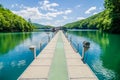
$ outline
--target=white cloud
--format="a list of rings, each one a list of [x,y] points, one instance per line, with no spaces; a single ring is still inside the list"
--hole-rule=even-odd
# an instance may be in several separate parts
[[[13,11],[13,13],[17,14],[27,19],[29,18],[33,19],[37,19],[42,17],[40,16],[44,15],[40,13],[38,9],[38,7],[31,7],[33,8],[29,7],[25,7],[25,8],[19,11]]]
[[[67,16],[63,16],[63,19],[68,19],[68,17]]]
[[[60,16],[65,16],[62,18],[67,19],[67,15],[73,12],[72,11],[71,9],[58,10],[60,9],[56,8],[56,7],[60,5],[56,3],[50,3],[50,1],[48,0],[43,0],[45,1],[40,1],[38,6],[34,7],[32,7],[26,6],[22,4],[20,5],[16,5],[18,6],[20,10],[16,10],[12,11],[14,13],[20,16],[21,16],[27,20],[28,20],[30,17],[32,21],[35,22],[40,22],[46,25],[58,25],[58,21],[57,22],[53,22],[53,24],[51,20],[55,20],[53,19]],[[61,21],[61,23],[59,22],[61,25],[62,23]],[[42,22],[45,21],[47,22]]]
[[[18,4],[12,4],[11,6],[12,8],[17,7],[18,7]]]
[[[18,7],[20,8],[24,8],[24,5],[22,4]]]
[[[23,8],[26,7],[22,4],[18,5],[20,4],[13,4],[12,3],[11,8],[17,8],[15,7],[19,8]]]
[[[72,10],[69,9],[64,12],[66,14],[72,13]]]
[[[53,13],[49,12],[43,15],[46,17],[50,17],[54,18],[58,16],[59,15],[63,14],[63,12],[62,11],[58,12],[51,12]]]
[[[56,20],[56,23],[60,23],[65,21],[64,20]]]
[[[77,17],[77,21],[78,20],[86,19],[84,17]]]
[[[73,11],[71,10],[67,10],[63,11],[53,12],[49,12],[43,15],[46,17],[50,17],[54,18],[60,15],[64,15],[65,13],[65,15],[71,13]]]
[[[47,25],[56,26],[55,23],[54,21],[54,23],[50,22],[42,22],[39,24]]]
[[[97,14],[99,12],[94,12],[93,15]]]
[[[68,9],[70,10],[61,11],[53,12],[49,12],[45,14],[46,18],[47,16],[50,17],[57,17],[59,15],[68,14],[72,12],[72,10]]]
[[[66,14],[65,15],[70,13],[73,11],[69,9],[70,10],[60,11],[54,12],[50,12],[44,13],[44,14],[40,12],[38,7],[25,7],[24,5],[24,8],[18,11],[13,11],[13,13],[17,14],[25,18],[26,19],[30,18],[35,20],[36,18],[37,20],[40,19],[38,20],[42,19],[51,20],[56,17],[60,15]]]
[[[95,6],[90,8],[86,11],[85,10],[85,14],[89,14],[93,11],[97,9],[96,8]]]
[[[43,0],[45,1],[41,1],[39,2],[41,7],[39,8],[46,11],[57,11],[57,9],[53,8],[59,6],[59,4],[57,3],[50,3],[50,1],[48,0]]]
[[[66,21],[62,19],[63,20],[56,20],[53,22],[54,21],[50,22],[41,22],[41,24],[47,25],[51,25],[57,27],[61,25],[64,25],[62,24]]]
[[[59,23],[59,26],[63,24],[64,21],[65,23],[65,20],[56,20],[54,25],[57,27]]]

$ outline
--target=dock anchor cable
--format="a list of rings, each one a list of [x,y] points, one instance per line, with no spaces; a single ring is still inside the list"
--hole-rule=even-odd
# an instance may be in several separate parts
[[[84,41],[83,44],[82,56],[82,60],[85,64],[84,58],[85,56],[85,52],[90,48],[90,42]]]

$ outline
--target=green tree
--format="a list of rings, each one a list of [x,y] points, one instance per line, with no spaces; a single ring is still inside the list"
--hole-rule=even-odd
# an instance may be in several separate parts
[[[104,3],[105,9],[104,11],[90,17],[86,19],[78,21],[71,23],[67,23],[69,24],[64,25],[64,27],[69,28],[77,28],[92,29],[97,29],[108,32],[113,33],[120,33],[120,0],[105,0],[105,5]]]
[[[13,32],[18,31],[16,32],[20,31],[24,32],[22,31],[32,31],[34,27],[32,27],[34,26],[29,24],[32,24],[26,21],[26,20],[21,17],[17,15],[12,13],[9,9],[5,9],[1,4],[0,7],[0,32]]]

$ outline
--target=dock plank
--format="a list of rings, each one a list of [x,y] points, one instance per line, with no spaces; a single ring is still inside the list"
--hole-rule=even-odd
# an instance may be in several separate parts
[[[62,31],[59,31],[43,50],[41,52],[37,57],[28,67],[21,75],[18,79],[19,80],[53,80],[51,79],[55,80],[59,80],[63,78],[58,78],[56,78],[60,75],[58,75],[54,78],[52,73],[57,73],[61,75],[61,77],[63,76],[65,77],[65,75],[63,75],[66,73],[67,75],[66,76],[70,77],[65,79],[66,80],[98,80],[98,78],[96,76],[89,67],[88,65],[83,63],[81,59],[81,57],[78,53],[74,51],[70,43],[65,36]],[[62,69],[63,68],[60,68],[60,66],[62,67],[63,63],[61,60],[63,58],[65,63],[64,62],[64,66],[66,65],[65,69],[64,67],[63,67],[67,73],[66,72],[64,73],[61,73]],[[56,66],[60,62],[61,65],[59,66],[56,67],[55,64]],[[59,68],[60,69],[60,73],[54,71],[57,70],[58,70],[59,72]],[[58,38],[63,41],[60,42],[58,41]],[[64,55],[60,57],[62,58],[59,58],[59,55]],[[60,44],[63,47],[59,47]],[[55,55],[58,55],[56,58]],[[66,69],[67,66],[67,71]],[[54,69],[55,66],[55,70]],[[60,34],[62,35],[59,35]],[[63,51],[60,51],[61,50]]]
[[[68,72],[70,80],[98,80],[94,73],[91,71],[87,64],[84,64],[81,59],[81,57],[78,53],[74,51],[72,47],[66,38],[63,33],[61,34],[64,36],[62,36],[64,44],[64,48],[66,53],[67,64],[68,68]]]

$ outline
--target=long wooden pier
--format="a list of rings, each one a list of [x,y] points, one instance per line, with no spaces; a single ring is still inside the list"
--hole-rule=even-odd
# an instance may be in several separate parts
[[[88,65],[83,63],[81,60],[81,58],[79,54],[75,52],[68,41],[64,35],[62,31],[59,31],[54,37],[48,44],[44,49],[37,57],[28,67],[21,75],[18,79],[19,80],[98,80],[94,73],[91,70],[88,66]]]

